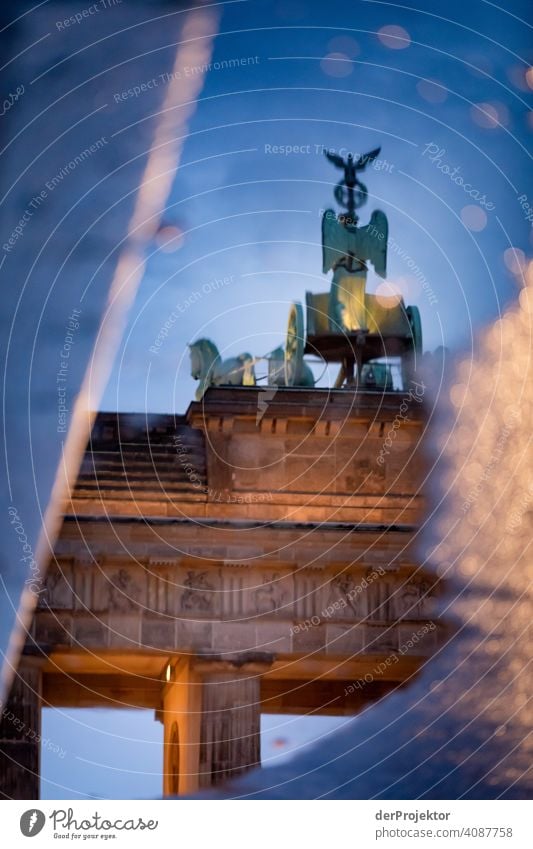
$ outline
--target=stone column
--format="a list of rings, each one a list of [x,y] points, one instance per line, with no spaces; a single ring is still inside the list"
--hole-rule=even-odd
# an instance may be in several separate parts
[[[223,661],[202,664],[196,666],[202,677],[202,711],[199,758],[199,787],[204,788],[219,784],[248,770],[260,766],[260,711],[261,707],[260,688],[261,676],[271,664],[258,662],[240,663]]]
[[[163,789],[165,795],[190,794],[222,782],[260,764],[260,676],[271,666],[272,658],[267,655],[255,658],[231,661],[207,658],[178,661],[174,666],[171,662],[163,691],[163,708],[160,714],[164,724],[164,776]]]
[[[42,685],[42,675],[39,661],[23,657],[18,669],[7,701],[2,710],[2,717],[0,723],[0,798],[27,800],[39,798],[40,786],[41,697]]]
[[[192,669],[188,660],[182,660],[168,666],[168,677],[163,690],[163,700],[162,719],[164,726],[164,752],[163,791],[164,795],[192,794],[198,790],[198,768],[201,720],[202,682]]]

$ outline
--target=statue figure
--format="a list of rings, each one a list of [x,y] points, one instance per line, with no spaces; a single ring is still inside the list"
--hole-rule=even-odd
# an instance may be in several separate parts
[[[361,170],[379,154],[380,147],[356,159],[350,155],[346,162],[339,156],[326,152],[326,157],[337,167],[344,169],[344,177],[335,189],[335,196],[339,204],[346,207],[346,212],[337,216],[333,210],[327,209],[322,218],[323,272],[334,271],[328,312],[330,329],[333,333],[368,331],[365,296],[368,261],[372,263],[378,276],[385,277],[388,233],[388,223],[385,214],[378,210],[373,212],[369,224],[363,227],[357,227],[358,217],[355,210],[366,202],[368,194],[366,187],[357,177],[357,172]]]
[[[191,364],[191,376],[200,382],[195,394],[196,400],[201,400],[207,389],[211,386],[229,385],[234,386],[255,386],[254,358],[248,353],[243,353],[238,356],[222,361],[217,347],[211,340],[201,339],[189,345]]]
[[[306,316],[301,302],[293,302],[290,307],[284,348],[279,347],[267,355],[253,358],[248,352],[222,362],[217,348],[210,340],[200,339],[190,345],[191,376],[200,382],[195,399],[201,400],[209,386],[256,386],[255,363],[266,358],[268,362],[267,383],[259,388],[266,390],[258,398],[257,422],[259,422],[278,387],[313,388],[315,384],[314,372],[305,361],[305,355],[319,356],[324,364],[341,363],[333,389],[361,387],[367,391],[394,392],[396,382],[389,363],[379,362],[386,358],[402,356],[402,379],[406,386],[413,369],[414,358],[423,350],[419,310],[413,306],[406,307],[402,298],[394,294],[386,297],[365,292],[369,262],[379,276],[386,277],[388,222],[384,211],[374,210],[367,225],[358,226],[357,210],[367,202],[368,190],[357,175],[381,153],[378,147],[363,155],[343,157],[325,150],[327,160],[344,173],[333,193],[342,209],[339,214],[327,208],[322,219],[323,273],[333,270],[330,292],[306,293]]]
[[[342,217],[347,225],[356,225],[358,220],[355,210],[366,203],[368,192],[366,185],[357,179],[357,172],[362,170],[379,155],[381,148],[379,147],[366,154],[357,156],[356,160],[350,153],[346,161],[342,157],[331,152],[325,151],[326,158],[337,167],[343,169],[344,173],[343,179],[336,186],[334,194],[339,205],[346,207],[347,215]]]
[[[253,591],[253,596],[255,604],[255,613],[272,613],[278,610],[283,605],[285,594],[283,591],[279,573],[275,573],[268,577],[264,577],[262,581],[262,585]]]
[[[109,606],[111,610],[122,611],[126,611],[132,609],[136,605],[139,594],[139,587],[133,578],[129,570],[122,568],[110,577],[108,589]]]
[[[268,358],[268,386],[274,386],[281,387],[289,385],[303,387],[314,387],[315,380],[314,375],[310,367],[303,359],[303,352],[299,363],[299,367],[293,369],[293,378],[290,384],[287,381],[286,366],[287,357],[291,355],[287,350],[280,346],[271,352]]]
[[[345,606],[351,609],[352,613],[356,616],[358,615],[358,592],[358,584],[353,576],[345,573],[342,573],[331,580],[330,585],[331,589],[330,596],[330,604],[333,604],[341,598],[344,602],[343,608]]]
[[[191,570],[187,572],[187,577],[184,581],[184,586],[186,589],[181,599],[181,609],[184,611],[190,611],[211,612],[213,608],[215,586],[208,581],[208,572],[199,572]]]

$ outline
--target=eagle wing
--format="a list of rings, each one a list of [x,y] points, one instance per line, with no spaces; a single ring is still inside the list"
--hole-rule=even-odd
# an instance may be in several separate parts
[[[363,227],[358,230],[360,248],[364,259],[368,260],[372,263],[377,274],[384,278],[386,274],[387,246],[388,236],[388,221],[386,215],[380,210],[375,210],[372,214],[369,224]]]
[[[327,159],[335,165],[336,167],[344,169],[345,163],[342,157],[329,151],[325,150],[324,152]]]
[[[346,228],[338,222],[336,214],[333,210],[329,209],[324,212],[322,220],[322,239],[323,261],[323,273],[327,273],[331,268],[332,270],[342,257],[346,255],[348,248],[348,234]]]
[[[354,163],[356,168],[363,168],[369,163],[373,161],[380,153],[381,147],[379,147],[363,155],[358,156]]]

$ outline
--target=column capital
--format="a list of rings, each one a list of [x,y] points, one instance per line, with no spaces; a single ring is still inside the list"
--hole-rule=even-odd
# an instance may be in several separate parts
[[[201,676],[222,674],[263,674],[271,667],[276,657],[274,653],[247,651],[239,654],[234,653],[228,654],[213,654],[195,655],[191,660],[191,669]]]

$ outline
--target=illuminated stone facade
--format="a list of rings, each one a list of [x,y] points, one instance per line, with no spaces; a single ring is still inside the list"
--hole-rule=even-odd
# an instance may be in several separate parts
[[[152,707],[165,727],[164,793],[193,792],[258,764],[260,712],[352,714],[408,680],[435,649],[438,631],[431,619],[435,587],[416,561],[415,537],[422,510],[420,486],[425,473],[420,442],[425,425],[423,406],[417,392],[380,394],[322,390],[211,389],[201,403],[193,403],[185,416],[99,415],[56,548],[28,642],[24,663],[39,669],[39,687],[33,688],[35,705],[80,706]],[[6,794],[36,797],[39,782],[22,769],[11,771]]]

